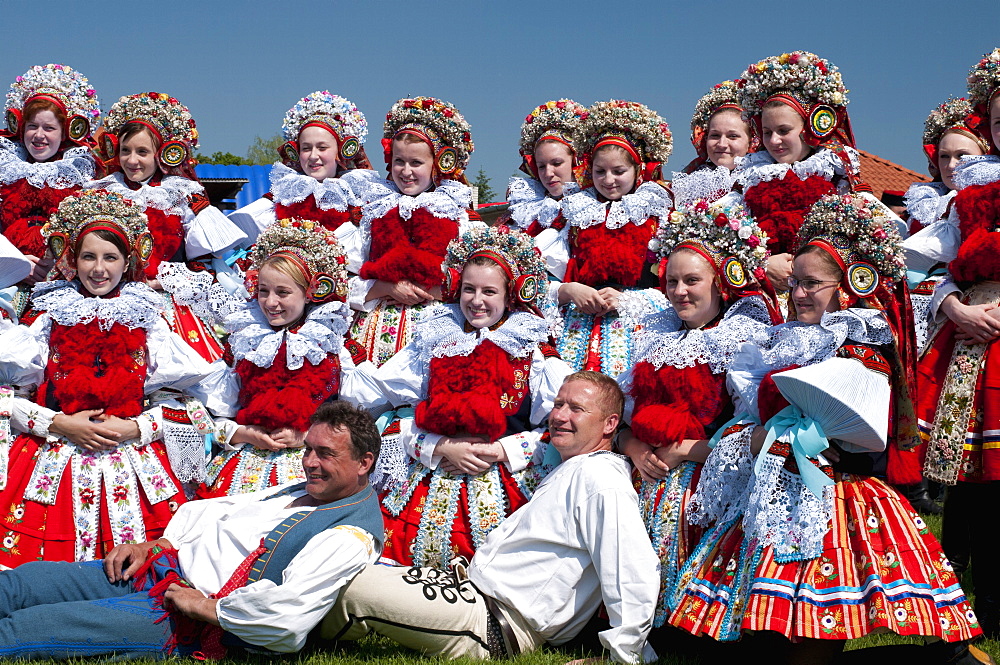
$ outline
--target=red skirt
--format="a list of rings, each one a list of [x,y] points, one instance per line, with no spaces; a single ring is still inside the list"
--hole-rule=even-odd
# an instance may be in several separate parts
[[[77,561],[78,544],[84,544],[92,548],[93,556],[78,558],[103,558],[114,546],[123,542],[142,542],[159,538],[178,506],[186,501],[181,485],[171,470],[164,445],[158,441],[136,449],[158,461],[177,490],[166,499],[152,503],[141,482],[136,482],[135,472],[127,471],[133,480],[124,484],[107,485],[108,469],[91,484],[83,474],[74,479],[74,461],[70,459],[57,482],[54,501],[51,505],[25,498],[37,463],[43,460],[45,452],[56,448],[31,435],[22,434],[11,445],[7,486],[0,493],[0,512],[3,522],[0,526],[0,564],[12,567],[31,561]],[[111,514],[121,515],[122,509],[140,517],[145,533],[137,533],[122,524],[112,528]],[[98,509],[89,523],[80,508],[96,505]],[[169,485],[157,474],[150,479],[163,492]],[[46,485],[51,477],[43,474],[35,481]],[[81,459],[94,458],[74,451],[71,456]],[[76,448],[71,444],[63,443],[59,447]]]
[[[490,531],[529,499],[504,464],[495,464],[483,474],[472,476],[466,474],[452,475],[439,469],[432,471],[418,462],[413,462],[408,479],[384,493],[382,499],[385,540],[381,561],[393,565],[446,567],[454,557],[461,556],[470,559]]]
[[[935,636],[949,642],[968,640],[981,634],[978,622],[935,536],[908,503],[886,484],[875,478],[841,474],[836,484],[833,524],[824,539],[822,556],[804,561],[777,563],[771,547],[759,547],[744,537],[740,524],[722,525],[707,534],[680,577],[680,587],[669,623],[693,634],[722,639],[737,639],[741,630],[778,632],[790,639],[856,639],[884,629],[902,635]]]
[[[249,493],[288,483],[305,481],[305,476],[302,465],[303,448],[274,451],[263,451],[248,444],[237,450],[226,451],[216,456],[209,464],[206,474],[208,485],[201,486],[197,493],[199,498],[210,498]]]

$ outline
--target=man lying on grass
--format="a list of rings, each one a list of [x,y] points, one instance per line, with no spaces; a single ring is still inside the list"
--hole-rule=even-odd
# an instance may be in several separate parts
[[[612,627],[599,635],[614,661],[632,663],[657,659],[646,641],[653,619],[659,583],[658,563],[641,520],[626,458],[611,452],[612,440],[621,416],[624,398],[616,382],[605,375],[586,371],[567,376],[556,398],[549,420],[549,437],[564,461],[540,484],[530,501],[491,532],[468,566],[460,565],[446,571],[414,567],[369,566],[348,585],[320,629],[323,638],[353,640],[373,631],[426,654],[450,657],[496,658],[568,642],[582,630],[603,601]]]
[[[331,608],[343,586],[368,564],[377,560],[384,536],[379,502],[367,479],[379,453],[380,436],[371,415],[342,402],[322,405],[313,417],[305,439],[303,463],[306,482],[249,494],[190,502],[180,507],[159,541],[116,546],[104,560],[81,563],[33,562],[0,574],[0,657],[50,659],[113,654],[119,657],[158,657],[171,652],[221,658],[227,646],[291,653],[302,648],[308,634]]]

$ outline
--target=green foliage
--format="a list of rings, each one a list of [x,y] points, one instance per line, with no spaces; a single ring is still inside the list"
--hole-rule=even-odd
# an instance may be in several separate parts
[[[281,134],[268,138],[257,136],[247,150],[246,163],[257,165],[269,165],[277,161],[278,157],[277,149],[285,142]]]
[[[196,160],[201,164],[232,165],[250,165],[254,163],[246,159],[228,152],[216,151],[210,157],[200,153],[195,154]]]
[[[491,180],[486,174],[483,168],[480,168],[475,180],[470,184],[478,190],[478,201],[479,205],[493,202],[496,196],[496,192],[491,186]]]

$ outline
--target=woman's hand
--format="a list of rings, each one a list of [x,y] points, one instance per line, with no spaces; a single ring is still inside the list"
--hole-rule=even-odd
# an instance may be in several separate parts
[[[277,429],[270,432],[270,436],[273,442],[285,448],[303,448],[306,432],[301,432],[285,426],[285,428]]]
[[[484,472],[497,460],[497,453],[490,443],[480,437],[442,437],[438,442],[435,448],[435,454],[440,455],[445,459],[441,462],[443,470],[474,475]]]
[[[767,278],[777,292],[784,292],[788,291],[788,279],[792,274],[792,255],[788,253],[782,253],[770,256],[767,261],[766,272]]]
[[[620,291],[611,287],[606,287],[599,290],[598,293],[605,302],[608,308],[608,311],[612,311],[617,310],[619,300],[622,294]]]
[[[586,285],[575,282],[570,282],[559,285],[559,304],[565,304],[571,302],[584,313],[591,315],[602,315],[608,313],[611,309],[605,299],[598,290]]]
[[[94,452],[116,449],[121,435],[112,427],[102,422],[92,420],[100,417],[103,413],[102,409],[80,411],[71,415],[61,413],[57,413],[49,427],[49,433],[55,435],[63,437],[83,449]]]
[[[987,343],[1000,336],[1000,313],[994,305],[987,304],[975,305],[967,305],[961,302],[956,294],[950,294],[941,304],[940,308],[950,320],[954,322],[958,330],[956,338],[968,345]]]
[[[230,444],[249,444],[256,448],[261,450],[274,451],[283,450],[285,446],[274,441],[268,432],[259,426],[251,425],[239,426],[230,439]]]
[[[119,434],[119,441],[123,441],[133,439],[138,439],[141,435],[141,431],[135,420],[131,419],[124,419],[116,416],[108,415],[103,415],[97,418],[107,427],[112,429]]]
[[[636,469],[644,481],[655,482],[665,478],[670,468],[654,453],[657,449],[650,445],[641,441],[629,430],[624,430],[619,436],[618,446],[620,451],[631,459]]]
[[[407,280],[396,282],[389,282],[378,280],[367,293],[366,302],[380,298],[385,298],[392,304],[411,306],[430,302],[435,299],[432,293]]]
[[[45,281],[48,273],[54,265],[54,259],[47,256],[41,258],[31,255],[25,255],[25,258],[31,263],[32,267],[31,272],[23,281],[27,284],[32,286],[39,282]]]

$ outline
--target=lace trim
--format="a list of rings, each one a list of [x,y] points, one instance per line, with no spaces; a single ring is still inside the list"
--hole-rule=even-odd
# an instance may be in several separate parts
[[[599,201],[595,189],[591,188],[564,198],[563,203],[564,216],[570,226],[584,229],[604,223],[608,229],[618,229],[629,223],[641,225],[651,217],[661,219],[670,213],[672,206],[672,198],[669,192],[661,186],[652,182],[647,182],[640,185],[635,192],[625,195],[620,201],[604,202]]]
[[[48,313],[52,320],[61,325],[69,326],[90,322],[97,319],[101,330],[108,331],[116,322],[131,329],[141,328],[149,331],[162,316],[164,311],[163,302],[159,295],[144,283],[130,282],[121,287],[118,296],[110,298],[87,296],[80,294],[80,282],[59,280],[36,285],[32,297],[32,306]]]
[[[724,167],[715,167],[707,166],[688,174],[674,171],[670,187],[673,194],[675,207],[688,206],[700,199],[705,199],[712,203],[731,191],[735,180],[731,171]]]
[[[658,369],[666,365],[678,368],[692,367],[698,364],[708,365],[713,374],[727,370],[743,343],[762,338],[770,327],[770,319],[765,303],[759,297],[749,296],[736,301],[725,313],[721,321],[710,329],[688,330],[682,329],[680,320],[672,309],[650,317],[633,338],[635,346],[634,358],[636,363],[643,361],[648,362]]]
[[[904,203],[910,216],[923,226],[927,226],[942,218],[948,204],[955,195],[956,191],[950,190],[941,182],[918,182],[912,184],[908,189],[904,198]]]
[[[671,331],[678,329],[682,324],[663,293],[657,289],[648,288],[627,291],[623,292],[619,298],[617,306],[617,312],[627,326],[634,328],[640,327],[653,320],[655,316],[660,315],[676,319],[676,326]]]
[[[207,271],[192,271],[182,262],[163,262],[158,267],[157,278],[165,291],[169,293],[178,304],[188,306],[197,317],[211,324],[221,324],[225,316],[242,308],[247,302],[241,298],[231,294]]]
[[[952,177],[958,191],[972,185],[984,185],[1000,180],[1000,157],[992,155],[984,156],[966,156],[961,159]]]
[[[695,490],[689,502],[688,523],[707,527],[716,523],[721,524],[738,518],[744,514],[751,490],[750,483],[753,474],[754,460],[750,446],[754,428],[752,424],[721,438],[710,454],[703,467]]]
[[[790,164],[778,163],[765,151],[749,154],[736,160],[736,168],[733,174],[735,181],[742,186],[744,191],[760,183],[783,179],[788,172],[794,172],[801,181],[811,176],[820,176],[830,181],[836,176],[846,175],[845,165],[841,158],[831,150],[823,148],[803,160]],[[851,173],[858,173],[860,169],[859,153],[851,147],[845,147],[851,166]]]
[[[289,205],[302,202],[310,196],[315,198],[317,207],[321,210],[333,209],[343,213],[348,207],[360,205],[360,201],[353,191],[350,181],[343,178],[327,178],[321,182],[309,176],[299,173],[279,162],[274,164],[270,173],[271,192],[276,202],[283,205]]]
[[[507,192],[507,197],[511,219],[522,229],[526,229],[536,221],[544,228],[549,228],[555,220],[561,209],[560,201],[548,196],[547,191],[543,185],[535,179],[515,176],[510,179]],[[564,183],[564,198],[580,191],[579,186],[575,183]]]
[[[226,317],[225,326],[230,333],[228,341],[235,359],[240,360],[245,359],[262,368],[270,367],[283,342],[287,342],[286,353],[286,368],[293,370],[301,368],[305,359],[315,366],[330,354],[339,354],[350,322],[350,309],[344,302],[331,302],[314,307],[307,315],[305,321],[297,331],[291,332],[286,329],[275,330],[269,325],[258,304],[254,301],[246,304],[244,308]]]
[[[29,163],[27,152],[22,145],[0,136],[0,185],[9,184],[23,179],[36,188],[50,187],[60,189],[81,186],[93,179],[95,172],[94,161],[88,149],[83,147],[74,147],[65,151],[62,159],[43,163]]]
[[[533,314],[525,312],[512,312],[503,324],[493,330],[487,328],[468,333],[464,331],[465,320],[457,305],[443,305],[439,304],[422,312],[415,325],[414,341],[422,364],[425,368],[433,357],[468,356],[482,342],[488,340],[507,353],[517,358],[528,357],[538,345],[548,339],[549,329],[546,320]]]
[[[138,190],[133,190],[126,184],[123,174],[115,173],[104,178],[85,184],[84,189],[98,189],[116,193],[144,208],[150,208],[183,217],[189,209],[188,197],[203,192],[204,188],[199,182],[176,176],[165,177],[159,186],[153,186],[143,183]]]

